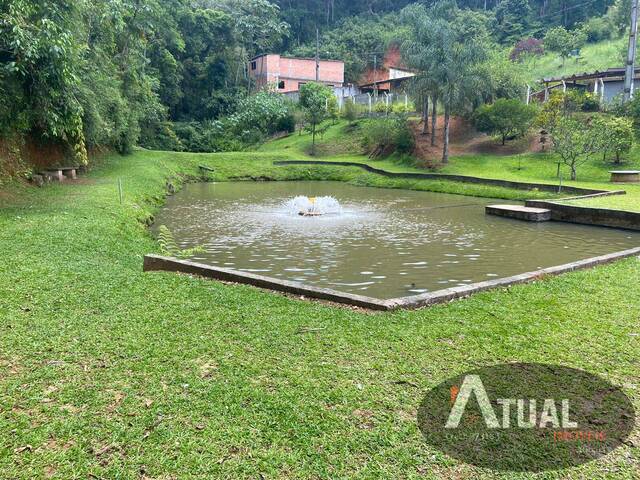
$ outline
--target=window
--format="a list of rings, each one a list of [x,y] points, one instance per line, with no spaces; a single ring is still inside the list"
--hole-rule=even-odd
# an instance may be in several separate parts
[[[298,85],[298,87],[299,89],[305,85],[307,83],[305,82],[300,82]]]
[[[285,81],[279,81],[278,85],[278,89],[284,89],[285,87]]]
[[[252,61],[251,64],[251,70],[256,70],[257,66],[257,62],[256,61]]]

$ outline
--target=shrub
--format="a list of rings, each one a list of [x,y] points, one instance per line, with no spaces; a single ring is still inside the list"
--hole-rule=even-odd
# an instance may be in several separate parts
[[[581,108],[582,112],[596,112],[600,110],[600,103],[593,93],[589,92],[583,92],[583,98]]]
[[[386,102],[382,101],[381,101],[377,103],[376,103],[373,109],[375,113],[381,113],[388,114],[391,110],[392,106],[387,106]]]
[[[508,138],[516,138],[524,136],[531,126],[538,110],[532,105],[527,105],[518,100],[512,99],[498,99],[494,104],[480,106],[474,114],[474,120],[476,127],[479,131],[494,135],[498,135],[501,139],[503,146]]]
[[[351,99],[347,99],[344,104],[344,108],[343,115],[344,119],[352,123],[356,121],[358,117],[359,113],[358,108],[355,102]]]
[[[543,43],[541,40],[534,38],[526,38],[517,42],[510,54],[509,58],[513,61],[520,61],[523,57],[528,56],[539,56],[544,54],[544,50]]]
[[[618,103],[617,105],[613,105],[612,112],[619,116],[623,116],[631,120],[636,131],[636,133],[640,133],[640,95],[635,95],[630,101],[623,103]]]
[[[396,103],[392,105],[391,110],[394,114],[398,114],[398,115],[411,113],[411,112],[415,111],[415,107],[411,104],[404,105],[406,104],[403,103]]]
[[[239,101],[237,111],[225,120],[227,127],[232,131],[239,135],[248,130],[257,129],[265,135],[275,133],[281,120],[282,120],[290,114],[291,105],[285,97],[276,93],[267,91],[262,91],[253,95],[246,97]]]
[[[388,117],[368,120],[363,127],[363,146],[372,158],[388,155],[394,152],[407,153],[413,149],[414,144],[414,140],[405,115],[393,115]]]
[[[285,132],[290,133],[295,131],[296,125],[296,118],[292,111],[287,111],[287,115],[278,120],[276,127],[276,132]]]
[[[585,34],[587,43],[595,43],[603,40],[607,40],[612,38],[614,31],[613,25],[607,17],[592,17],[581,25],[580,29]]]

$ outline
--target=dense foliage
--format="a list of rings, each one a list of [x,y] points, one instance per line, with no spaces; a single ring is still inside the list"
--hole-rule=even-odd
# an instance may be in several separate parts
[[[244,148],[280,131],[289,131],[309,117],[269,94],[250,96],[253,90],[247,69],[248,59],[263,52],[286,52],[307,56],[315,54],[316,27],[320,29],[320,55],[346,61],[346,81],[355,83],[367,68],[381,63],[390,46],[403,46],[403,61],[429,75],[419,75],[413,88],[416,99],[425,106],[445,105],[445,114],[469,113],[481,103],[522,96],[524,83],[502,47],[513,49],[512,59],[541,53],[540,39],[544,38],[544,47],[565,57],[583,41],[597,41],[625,31],[630,0],[608,0],[584,3],[579,0],[454,0],[413,3],[409,0],[125,0],[13,0],[0,2],[0,136],[56,144],[79,163],[87,162],[87,151],[106,147],[128,153],[135,145],[179,150],[212,151]]]
[[[526,105],[520,101],[515,99],[499,99],[495,103],[483,105],[474,112],[474,118],[476,127],[479,131],[499,136],[503,146],[507,139],[518,138],[526,134],[532,124],[537,112],[536,106]]]

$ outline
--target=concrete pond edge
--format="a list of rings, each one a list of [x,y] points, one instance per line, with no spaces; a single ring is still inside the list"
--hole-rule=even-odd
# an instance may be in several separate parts
[[[497,179],[451,174],[428,173],[412,172],[393,172],[373,167],[367,164],[363,163],[340,161],[302,160],[283,160],[272,162],[276,166],[309,165],[355,167],[360,168],[368,172],[391,178],[437,180],[444,180],[464,183],[468,183],[509,188],[519,190],[532,190],[536,189],[540,191],[558,194],[564,192],[570,194],[584,196],[590,196],[623,195],[627,193],[623,190],[610,191],[568,186],[559,186],[551,184],[524,182]]]
[[[151,254],[145,255],[143,268],[145,272],[159,271],[189,274],[215,280],[244,284],[273,291],[343,304],[371,310],[386,311],[401,309],[416,309],[449,302],[492,289],[508,287],[514,285],[532,282],[547,277],[607,264],[630,257],[640,257],[640,247],[634,248],[561,265],[528,272],[522,274],[465,285],[412,296],[402,297],[385,300],[323,288],[316,287],[297,282],[284,280],[226,268],[216,267],[180,259]]]

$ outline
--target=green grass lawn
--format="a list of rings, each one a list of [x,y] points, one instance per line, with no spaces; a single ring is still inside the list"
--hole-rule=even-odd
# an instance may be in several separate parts
[[[468,466],[447,457],[423,443],[414,415],[424,393],[443,380],[473,367],[511,361],[554,363],[584,369],[620,385],[640,409],[639,335],[640,299],[640,261],[636,258],[531,284],[480,294],[469,299],[424,310],[371,314],[290,298],[245,286],[231,285],[175,274],[142,272],[142,255],[159,250],[145,223],[163,201],[167,179],[174,183],[197,174],[196,164],[213,165],[218,180],[236,177],[319,178],[365,182],[374,181],[357,169],[272,167],[271,160],[298,156],[266,149],[262,152],[218,155],[199,155],[139,151],[127,157],[107,156],[92,173],[77,183],[36,188],[17,186],[0,192],[0,462],[0,479],[71,478],[137,479],[210,478],[636,478],[640,469],[638,433],[624,446],[604,458],[574,469],[537,475],[498,474]],[[118,201],[117,179],[124,185],[124,204]]]

